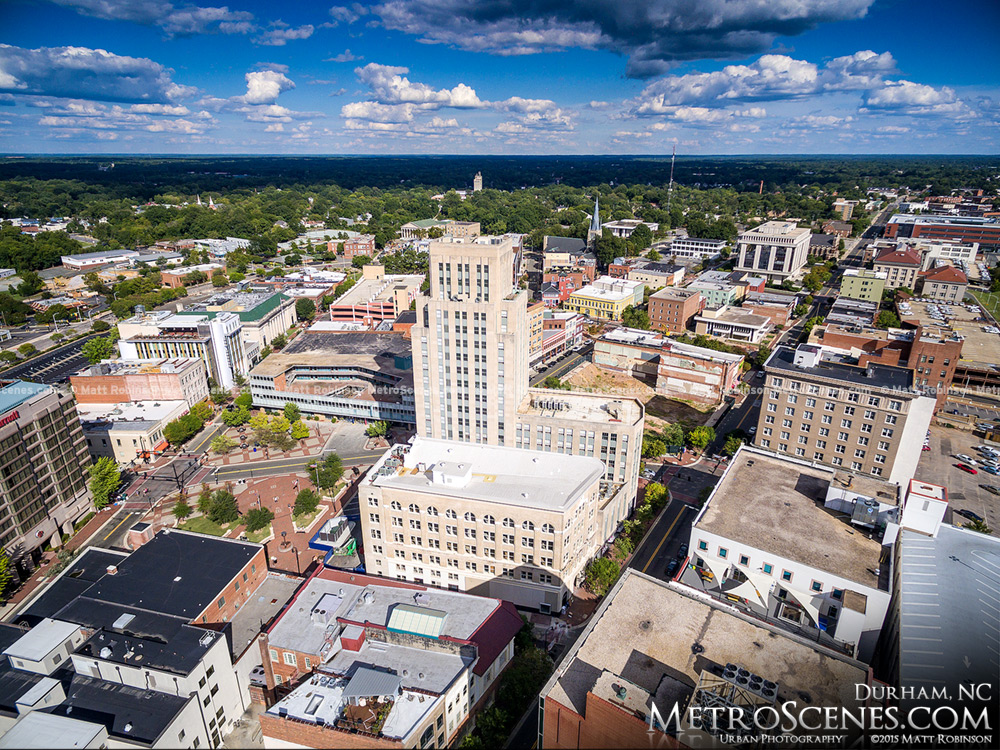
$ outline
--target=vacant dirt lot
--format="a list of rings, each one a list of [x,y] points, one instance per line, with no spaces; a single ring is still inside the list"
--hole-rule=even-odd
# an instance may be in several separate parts
[[[713,410],[702,411],[684,402],[673,400],[657,395],[653,389],[641,381],[625,374],[605,370],[589,362],[576,370],[572,376],[563,381],[577,390],[638,398],[646,405],[646,427],[658,431],[668,423],[679,422],[693,426],[702,425],[709,417]]]

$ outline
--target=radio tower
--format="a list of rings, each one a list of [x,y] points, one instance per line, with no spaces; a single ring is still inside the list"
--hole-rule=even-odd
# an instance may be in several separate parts
[[[673,146],[671,164],[670,177],[668,189],[668,198],[667,211],[668,217],[670,211],[672,196],[674,168],[674,164],[676,153],[676,146]]]

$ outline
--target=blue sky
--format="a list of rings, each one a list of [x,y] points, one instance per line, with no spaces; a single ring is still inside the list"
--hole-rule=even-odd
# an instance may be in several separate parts
[[[476,154],[590,153],[687,154],[792,153],[997,153],[1000,142],[1000,43],[1000,4],[993,0],[943,3],[914,0],[393,0],[378,3],[248,2],[188,4],[166,0],[0,0],[0,153],[443,153]]]

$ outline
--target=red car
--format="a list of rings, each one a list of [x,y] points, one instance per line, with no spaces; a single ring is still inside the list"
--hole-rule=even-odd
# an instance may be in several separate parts
[[[954,465],[960,469],[970,474],[974,475],[978,474],[978,470],[963,463],[958,463]]]

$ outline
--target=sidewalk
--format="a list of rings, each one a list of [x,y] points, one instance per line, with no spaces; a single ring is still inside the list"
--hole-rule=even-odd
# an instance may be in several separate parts
[[[37,590],[48,582],[48,571],[50,567],[57,559],[57,552],[45,552],[37,569],[7,601],[6,605],[0,608],[0,618],[5,618],[22,603],[32,596]],[[110,506],[100,511],[64,544],[64,548],[74,552],[80,549],[111,521],[119,507],[115,506]]]
[[[238,428],[228,428],[221,433],[243,444],[249,445],[246,449],[235,448],[231,453],[222,455],[207,453],[206,466],[219,467],[248,464],[258,461],[297,458],[307,458],[321,455],[333,433],[332,424],[328,422],[307,421],[303,422],[310,430],[310,436],[299,441],[293,449],[286,451],[261,447],[254,449],[255,440],[249,427],[242,433],[238,432]]]

